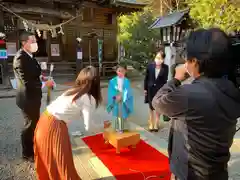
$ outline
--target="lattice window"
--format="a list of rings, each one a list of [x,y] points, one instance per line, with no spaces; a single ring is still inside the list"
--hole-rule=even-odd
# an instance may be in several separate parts
[[[104,39],[109,39],[113,38],[113,31],[111,30],[104,30]]]
[[[104,29],[92,29],[93,32],[97,34],[98,37],[103,37],[103,33],[104,35],[103,30]]]
[[[7,33],[12,32],[17,30],[17,19],[9,14],[8,13],[4,13],[4,32]]]
[[[75,25],[71,25],[67,24],[69,25],[64,26],[64,31],[65,35],[63,37],[62,35],[64,42],[64,50],[63,48],[64,57],[66,60],[71,61],[75,59],[76,57],[76,37],[75,30],[76,32],[76,27]]]
[[[107,14],[103,15],[105,16],[105,24],[108,25],[112,25],[113,23],[113,15],[111,14]]]
[[[104,56],[107,60],[108,59],[114,58],[114,52],[116,45],[115,35],[114,30],[109,30],[105,29],[104,32]]]

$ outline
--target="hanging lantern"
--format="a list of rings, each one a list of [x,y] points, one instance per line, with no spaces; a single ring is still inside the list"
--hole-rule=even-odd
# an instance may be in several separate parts
[[[47,31],[43,31],[43,39],[46,40],[47,38]]]
[[[171,34],[172,38],[171,38],[173,42],[175,42],[179,41],[181,37],[181,31],[182,33],[181,28],[180,26],[173,26],[172,29],[173,32]]]
[[[0,38],[3,39],[7,36],[2,32],[0,32]]]
[[[54,28],[52,29],[50,29],[51,34],[52,38],[58,37],[57,36],[56,29]]]
[[[14,18],[12,16],[11,18],[12,24],[14,27],[15,23]]]
[[[23,24],[26,31],[28,31],[28,27],[29,29],[27,22],[25,21],[23,21]]]
[[[182,37],[183,29],[182,28],[178,26],[176,30],[177,30],[176,33],[176,41],[179,41]]]
[[[32,26],[31,31],[33,33],[35,33],[35,30]]]
[[[61,25],[60,27],[60,29],[58,33],[59,34],[60,34],[64,35],[63,29]]]
[[[163,30],[163,41],[166,42],[167,42],[167,29],[165,27]]]
[[[168,44],[169,43],[171,43],[172,37],[171,31],[171,27],[167,27],[166,30],[166,35]]]
[[[38,37],[41,37],[41,33],[39,29],[36,30]]]
[[[175,26],[171,26],[163,28],[162,27],[160,31],[161,37],[161,39],[162,43],[167,44],[172,44],[172,45],[176,42],[181,41],[181,40],[187,33],[191,31],[191,29],[190,29],[187,31],[180,26],[176,25]]]

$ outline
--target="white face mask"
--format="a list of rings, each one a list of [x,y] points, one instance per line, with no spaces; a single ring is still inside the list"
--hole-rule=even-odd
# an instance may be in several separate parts
[[[38,44],[36,43],[32,43],[30,46],[30,51],[33,53],[37,52],[38,48]]]

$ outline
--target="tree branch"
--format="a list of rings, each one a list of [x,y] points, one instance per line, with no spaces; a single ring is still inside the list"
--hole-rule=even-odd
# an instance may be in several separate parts
[[[175,0],[177,10],[179,10],[179,0]]]
[[[170,11],[171,13],[173,9],[167,4],[165,0],[162,0],[162,1],[165,5]]]

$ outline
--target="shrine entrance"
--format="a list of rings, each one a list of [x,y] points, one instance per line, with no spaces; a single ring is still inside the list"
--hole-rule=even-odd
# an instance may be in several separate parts
[[[41,36],[38,35],[38,32],[35,31],[35,34],[38,46],[38,51],[36,53],[36,57],[46,57],[46,58],[48,57],[47,46],[47,37],[44,37],[47,35],[43,34],[48,32],[39,31],[41,34]]]

